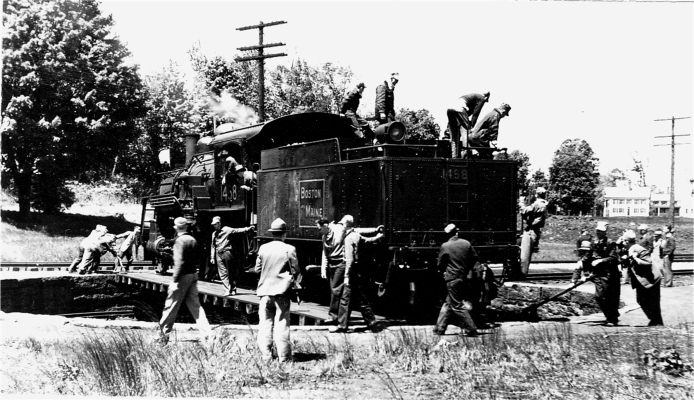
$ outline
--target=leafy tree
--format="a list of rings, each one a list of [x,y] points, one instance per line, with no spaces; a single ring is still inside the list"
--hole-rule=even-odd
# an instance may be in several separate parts
[[[494,159],[501,160],[512,160],[518,162],[517,180],[521,197],[522,196],[527,196],[528,194],[529,179],[528,179],[530,163],[528,155],[518,150],[514,150],[509,153],[501,152],[495,154]]]
[[[31,206],[48,213],[58,211],[72,202],[71,191],[63,189],[67,179],[95,180],[107,176],[119,151],[133,135],[133,120],[142,113],[141,84],[136,67],[126,63],[129,52],[111,32],[112,17],[102,15],[95,0],[69,1],[8,0],[3,3],[5,35],[3,39],[2,122],[2,153],[3,167],[11,178],[17,193],[20,213],[24,218],[28,217]]]
[[[597,171],[599,162],[590,146],[585,140],[578,139],[564,141],[556,152],[549,170],[551,190],[548,197],[549,202],[556,206],[560,206],[571,213],[588,213],[592,211],[597,197],[596,191],[599,181],[599,175]]]
[[[334,113],[338,113],[343,96],[353,75],[352,71],[348,68],[337,66],[331,63],[327,63],[317,68],[308,65],[306,61],[300,59],[292,63],[291,67],[278,66],[275,70],[270,72],[270,83],[267,88],[266,109],[269,115],[275,118],[297,112],[305,112],[310,111]]]
[[[119,165],[121,172],[128,176],[136,178],[137,185],[133,188],[136,195],[143,195],[156,187],[156,174],[163,171],[158,158],[160,150],[171,149],[171,159],[182,159],[185,151],[185,136],[188,132],[201,134],[200,111],[200,104],[196,102],[193,93],[186,88],[184,77],[175,63],[171,63],[159,73],[144,78],[144,91],[145,105],[147,109],[146,115],[139,119],[137,124],[138,134],[137,138],[130,143],[126,152],[127,156],[121,157]]]
[[[407,130],[409,139],[426,141],[438,139],[440,134],[440,128],[429,111],[425,109],[414,111],[403,107],[395,117],[396,120],[402,122],[405,126]]]
[[[196,45],[188,52],[192,67],[196,74],[196,85],[194,95],[198,102],[200,107],[201,116],[199,130],[208,132],[213,130],[213,121],[217,118],[218,123],[229,122],[239,122],[234,119],[236,115],[232,110],[222,111],[223,108],[238,107],[249,107],[257,112],[259,105],[259,99],[257,91],[258,81],[258,75],[255,63],[228,61],[218,56],[210,59],[202,53],[200,47]],[[233,102],[228,100],[234,98]]]

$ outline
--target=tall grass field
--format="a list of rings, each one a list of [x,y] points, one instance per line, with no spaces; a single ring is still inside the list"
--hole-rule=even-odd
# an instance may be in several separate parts
[[[2,353],[2,394],[177,397],[361,399],[431,399],[692,399],[694,383],[688,363],[675,368],[677,353],[690,360],[694,347],[692,326],[616,334],[574,335],[569,324],[558,326],[537,329],[520,339],[507,339],[499,333],[473,339],[461,337],[454,341],[440,341],[432,336],[403,328],[391,335],[378,334],[374,343],[365,346],[351,341],[350,336],[320,336],[294,343],[295,363],[262,362],[253,337],[230,334],[219,335],[210,342],[177,342],[163,346],[153,342],[141,331],[124,329],[98,333],[85,332],[68,338],[41,341],[30,336],[3,345],[11,350]],[[645,358],[654,348],[663,356],[659,359]]]

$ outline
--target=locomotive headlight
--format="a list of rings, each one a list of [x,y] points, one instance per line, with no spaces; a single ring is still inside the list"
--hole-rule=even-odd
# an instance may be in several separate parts
[[[377,140],[381,143],[387,143],[400,142],[404,140],[406,136],[406,130],[405,125],[398,121],[395,121],[380,125],[374,130]]]

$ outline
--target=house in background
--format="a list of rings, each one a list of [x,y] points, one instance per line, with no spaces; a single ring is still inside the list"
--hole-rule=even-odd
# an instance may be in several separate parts
[[[649,216],[651,189],[646,187],[637,187],[632,190],[626,187],[606,187],[604,190],[604,216],[609,217],[627,216],[636,217],[645,217]]]
[[[653,216],[667,216],[669,212],[670,202],[670,193],[651,193],[651,188],[637,187],[630,191],[627,187],[608,187],[604,189],[604,216],[615,217],[621,217],[625,216],[634,217],[648,217],[651,209],[653,209]],[[692,190],[685,196],[680,195],[676,197],[674,210],[677,217],[694,218],[694,190]],[[692,183],[694,187],[694,179]]]

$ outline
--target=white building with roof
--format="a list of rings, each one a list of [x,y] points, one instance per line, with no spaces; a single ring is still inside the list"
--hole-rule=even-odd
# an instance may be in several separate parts
[[[638,217],[645,217],[649,216],[651,189],[646,187],[637,187],[632,190],[626,187],[606,187],[604,190],[604,216],[609,217],[627,216]]]

